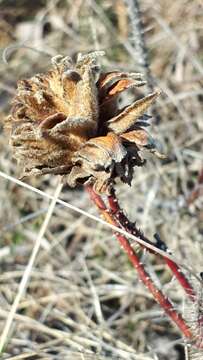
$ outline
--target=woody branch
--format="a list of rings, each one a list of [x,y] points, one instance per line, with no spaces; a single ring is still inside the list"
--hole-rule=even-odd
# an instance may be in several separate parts
[[[182,334],[190,341],[194,340],[194,336],[191,331],[190,328],[180,314],[174,309],[173,305],[167,297],[163,293],[154,283],[150,276],[145,269],[144,265],[142,263],[132,247],[128,239],[119,233],[115,233],[117,239],[124,250],[133,266],[136,270],[140,279],[145,285],[151,293],[159,305],[163,308],[165,312],[178,327]],[[114,215],[106,206],[104,202],[100,196],[95,192],[91,186],[86,186],[86,189],[95,205],[96,205],[104,219],[109,223],[120,228],[121,226],[119,222],[115,219]]]

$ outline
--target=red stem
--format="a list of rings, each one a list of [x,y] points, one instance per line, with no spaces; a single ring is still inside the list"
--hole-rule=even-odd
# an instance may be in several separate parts
[[[139,258],[135,252],[127,238],[119,233],[115,233],[116,236],[121,246],[125,251],[129,259],[138,273],[138,275],[141,280],[149,290],[152,294],[154,298],[160,305],[168,315],[176,324],[182,333],[187,339],[192,340],[194,337],[189,327],[185,322],[181,315],[175,310],[171,302],[166,297],[162,292],[162,291],[158,289],[140,261]],[[114,219],[112,214],[108,210],[105,205],[101,197],[97,194],[96,194],[91,186],[86,186],[86,189],[89,193],[92,200],[96,205],[100,211],[106,221],[111,224],[120,228],[120,224]]]
[[[129,221],[125,215],[120,207],[117,199],[115,195],[115,191],[113,189],[111,194],[108,198],[110,208],[113,214],[118,220],[120,224],[125,230],[150,244],[154,246],[158,246],[152,242],[147,238],[142,233],[139,229],[136,228],[135,224]],[[184,273],[182,271],[178,264],[171,260],[166,256],[162,255],[165,262],[171,270],[173,274],[177,279],[186,293],[193,302],[195,302],[197,298],[197,295],[192,285],[186,277]],[[164,250],[170,252],[164,242],[159,239],[160,240],[158,240]],[[154,251],[142,245],[139,245],[143,247],[148,251],[157,255],[156,251]]]

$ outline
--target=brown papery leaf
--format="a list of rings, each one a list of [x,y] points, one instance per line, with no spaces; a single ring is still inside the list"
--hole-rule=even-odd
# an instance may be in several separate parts
[[[152,138],[145,130],[134,130],[120,135],[120,137],[130,142],[134,143],[139,146],[146,146],[151,144]]]
[[[126,108],[118,115],[114,117],[108,121],[108,129],[113,131],[117,134],[120,134],[128,130],[135,123],[138,118],[144,114],[144,113],[152,103],[153,103],[160,93],[160,91],[154,91],[156,92],[152,93],[145,97],[141,99],[136,101],[132,104]]]

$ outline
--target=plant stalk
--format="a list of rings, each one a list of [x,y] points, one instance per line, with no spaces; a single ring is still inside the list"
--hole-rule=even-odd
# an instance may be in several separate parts
[[[119,233],[114,233],[121,246],[124,250],[133,266],[137,271],[138,275],[140,279],[145,285],[153,296],[157,303],[163,308],[165,312],[177,326],[186,339],[193,341],[194,337],[189,327],[185,321],[179,313],[174,309],[173,305],[160,289],[157,288],[147,271],[145,270],[144,266],[135,252],[130,243],[128,239]],[[119,223],[114,217],[113,213],[107,208],[102,198],[93,190],[92,186],[86,186],[85,188],[89,194],[91,199],[97,207],[105,220],[106,221],[114,226],[121,227]]]
[[[111,194],[108,198],[109,206],[113,215],[115,216],[121,226],[127,231],[133,235],[135,235],[142,240],[149,244],[156,246],[169,253],[171,253],[166,244],[162,241],[158,235],[155,235],[156,243],[151,241],[137,228],[135,223],[130,222],[119,205],[114,189],[112,189]],[[178,264],[168,258],[163,256],[163,259],[174,275],[192,302],[197,301],[197,295],[195,290],[192,285],[189,281],[186,276],[182,271]],[[145,248],[146,250],[156,255],[161,256],[154,251],[146,247]]]

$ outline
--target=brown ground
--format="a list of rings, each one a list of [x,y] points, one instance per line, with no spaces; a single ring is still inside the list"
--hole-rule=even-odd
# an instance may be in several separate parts
[[[180,332],[169,321],[144,287],[138,280],[134,271],[109,229],[61,206],[57,205],[47,229],[31,274],[26,293],[21,300],[2,359],[17,359],[91,359],[180,360],[185,359]],[[202,191],[198,183],[198,175],[203,167],[203,124],[201,115],[203,71],[203,41],[202,8],[200,0],[142,0],[141,5],[152,73],[163,93],[155,108],[159,116],[152,122],[151,133],[157,137],[163,152],[168,155],[167,160],[155,160],[151,155],[145,168],[136,169],[132,188],[117,183],[117,193],[124,209],[143,231],[151,238],[157,231],[176,256],[198,273],[203,270],[202,245],[203,226]],[[123,1],[101,0],[50,1],[2,0],[0,4],[0,45],[1,49],[0,76],[0,111],[2,119],[8,114],[11,100],[14,94],[17,80],[48,68],[51,56],[61,53],[73,56],[80,51],[85,52],[97,49],[105,49],[106,57],[102,59],[102,65],[107,69],[138,70],[136,53],[130,45],[130,26]],[[0,328],[2,332],[12,303],[15,298],[20,280],[25,269],[49,204],[48,200],[7,180],[0,178],[0,223],[1,233],[0,266]],[[143,259],[155,280],[170,297],[181,313],[186,300],[184,293],[160,260],[143,253]],[[7,136],[1,131],[0,136],[0,171],[18,178],[19,172],[11,155]],[[92,214],[98,214],[82,189],[71,190],[65,185],[60,198]],[[53,195],[58,178],[46,176],[40,179],[30,179],[28,183]],[[190,321],[195,322],[196,309],[188,308],[186,314],[190,313]],[[190,192],[198,187],[198,193]]]

